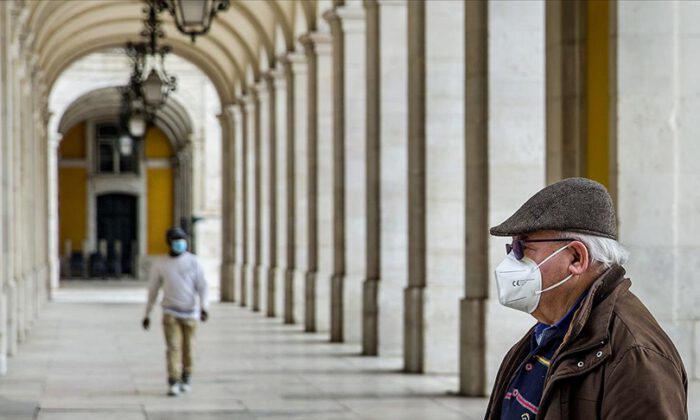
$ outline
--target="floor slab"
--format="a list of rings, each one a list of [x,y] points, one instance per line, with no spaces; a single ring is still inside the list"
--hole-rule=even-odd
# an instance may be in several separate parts
[[[78,283],[58,291],[55,301],[46,305],[27,340],[21,346],[19,354],[11,359],[8,374],[0,379],[0,419],[79,420],[116,420],[323,419],[482,419],[486,400],[451,397],[458,384],[455,375],[407,375],[400,373],[401,361],[395,358],[361,357],[359,344],[330,344],[327,334],[306,334],[299,325],[284,325],[280,319],[267,318],[235,304],[213,304],[210,321],[199,326],[192,392],[175,398],[166,396],[165,351],[159,315],[154,316],[151,331],[143,331],[140,324],[145,293],[142,285],[134,284],[126,288],[111,284],[102,290]]]

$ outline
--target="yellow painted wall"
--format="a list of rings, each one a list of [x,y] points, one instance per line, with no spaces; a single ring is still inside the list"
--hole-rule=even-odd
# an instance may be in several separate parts
[[[78,159],[84,159],[86,156],[86,143],[85,139],[86,127],[86,122],[81,122],[70,129],[63,137],[59,146],[59,156],[63,158]]]
[[[148,168],[146,172],[148,197],[147,205],[148,209],[147,221],[148,225],[147,240],[147,251],[148,255],[164,254],[169,251],[165,238],[165,233],[174,223],[174,199],[173,170],[169,168]],[[166,135],[158,127],[150,127],[145,136],[145,153],[146,159],[169,159],[173,154],[172,148]]]
[[[164,254],[169,251],[165,238],[166,231],[173,226],[173,172],[171,168],[149,168],[146,173],[147,178],[148,198],[148,214],[147,218],[148,228],[147,252],[149,255]]]
[[[148,130],[145,136],[145,153],[146,159],[153,158],[168,158],[173,155],[173,151],[169,141],[164,132],[155,126],[151,126]]]
[[[73,251],[81,251],[83,240],[87,239],[87,173],[85,168],[68,168],[58,167],[58,190],[59,242],[59,254],[64,254],[65,240],[71,240],[71,247]],[[71,128],[63,137],[59,146],[59,156],[64,159],[86,159],[86,153],[85,131],[86,124],[83,122]]]
[[[59,253],[63,255],[65,241],[69,239],[72,241],[72,251],[81,251],[83,240],[87,239],[86,225],[87,211],[86,203],[87,185],[87,176],[85,168],[59,168],[58,174],[59,182],[59,201],[58,205],[59,219],[59,237],[60,242]]]
[[[609,55],[609,15],[610,5],[607,0],[588,0],[587,5],[587,83],[587,126],[588,130],[586,175],[591,178],[609,187],[609,170],[610,166],[609,147],[609,126],[610,122],[609,111],[610,102]]]

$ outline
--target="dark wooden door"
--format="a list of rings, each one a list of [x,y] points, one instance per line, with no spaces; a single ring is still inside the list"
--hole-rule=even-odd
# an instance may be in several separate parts
[[[129,274],[134,274],[132,255],[132,244],[136,241],[137,229],[136,210],[137,200],[135,196],[127,194],[107,194],[98,196],[97,201],[97,235],[98,241],[103,239],[107,241],[108,256],[107,261],[107,269],[110,274],[115,274],[115,241],[119,240],[122,244],[122,254],[121,261],[122,273]]]

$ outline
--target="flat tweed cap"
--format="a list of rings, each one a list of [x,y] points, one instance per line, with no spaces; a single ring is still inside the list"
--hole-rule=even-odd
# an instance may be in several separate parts
[[[584,178],[568,178],[545,187],[534,195],[504,222],[490,229],[491,236],[515,236],[543,230],[571,231],[614,239],[617,239],[617,228],[615,212],[612,200],[606,188],[600,183]]]

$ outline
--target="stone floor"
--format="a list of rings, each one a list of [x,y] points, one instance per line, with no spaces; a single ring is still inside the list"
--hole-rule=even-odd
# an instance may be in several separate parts
[[[0,379],[0,419],[82,420],[289,419],[482,419],[486,400],[456,397],[451,392],[457,389],[457,378],[453,376],[401,374],[401,359],[358,357],[359,345],[329,344],[323,334],[304,334],[299,326],[285,326],[277,319],[270,319],[235,305],[215,304],[211,311],[211,320],[199,328],[198,353],[193,392],[176,398],[166,396],[163,337],[156,318],[149,333],[140,329],[144,291],[136,283],[130,288],[111,284],[100,290],[77,283],[58,290],[53,302],[46,306],[19,354],[11,359],[9,373]]]

